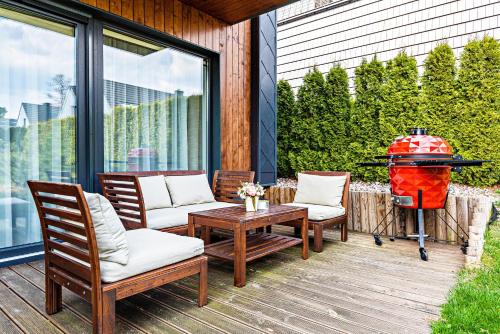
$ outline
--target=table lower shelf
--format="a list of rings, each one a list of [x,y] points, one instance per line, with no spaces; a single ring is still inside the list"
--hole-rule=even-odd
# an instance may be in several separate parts
[[[259,233],[255,234],[247,235],[246,258],[246,262],[254,260],[267,255],[302,243],[302,239],[293,237],[266,233]],[[222,241],[205,246],[205,254],[215,257],[230,261],[234,261],[234,239],[233,238]]]

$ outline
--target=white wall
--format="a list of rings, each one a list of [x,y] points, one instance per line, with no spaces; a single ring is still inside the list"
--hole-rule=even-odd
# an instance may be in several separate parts
[[[329,6],[316,8],[318,12],[314,13],[314,0],[303,0],[282,8],[278,12],[278,79],[287,79],[295,89],[302,84],[302,78],[312,66],[316,65],[321,72],[326,73],[336,61],[349,71],[351,89],[353,85],[354,70],[361,62],[363,57],[370,59],[376,54],[381,61],[392,59],[402,48],[417,58],[420,74],[423,70],[423,62],[427,54],[440,42],[446,41],[454,49],[457,59],[468,40],[477,37],[481,38],[486,34],[500,40],[500,0],[360,0],[344,5],[345,1],[332,1]]]

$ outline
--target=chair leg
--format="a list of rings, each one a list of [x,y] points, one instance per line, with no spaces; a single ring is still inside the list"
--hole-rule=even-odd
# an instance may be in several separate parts
[[[204,258],[201,263],[200,266],[199,280],[198,297],[198,306],[201,307],[207,304],[208,293],[208,289],[207,287],[208,283],[207,266],[208,268],[207,262],[207,258]]]
[[[323,226],[318,224],[314,224],[316,225],[313,225],[314,239],[313,251],[318,252],[322,252],[323,250]]]
[[[57,283],[53,280],[46,276],[46,287],[45,291],[46,303],[46,311],[48,315],[54,314],[62,310],[62,286]]]
[[[346,242],[348,239],[348,228],[346,223],[342,224],[341,225],[341,240],[342,242]]]
[[[113,289],[110,291],[102,293],[101,307],[93,307],[93,334],[110,334],[114,333],[115,325],[115,315],[116,293]]]
[[[300,237],[301,233],[301,228],[299,227],[294,227],[294,236],[296,237]]]

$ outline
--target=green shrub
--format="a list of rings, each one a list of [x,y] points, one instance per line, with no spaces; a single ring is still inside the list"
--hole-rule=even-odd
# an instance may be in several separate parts
[[[407,130],[416,125],[417,116],[418,90],[417,82],[418,78],[418,73],[415,58],[407,55],[405,51],[401,51],[395,58],[387,62],[385,74],[385,82],[382,89],[382,106],[379,119],[380,129],[380,133],[383,146],[388,146],[398,136],[407,134]]]
[[[359,67],[355,69],[355,96],[354,105],[350,117],[348,131],[349,142],[348,151],[350,159],[346,162],[345,169],[349,170],[353,173],[353,177],[362,179],[368,181],[387,180],[387,170],[380,168],[371,168],[359,167],[358,163],[372,160],[374,155],[382,155],[386,153],[386,147],[383,147],[380,141],[380,131],[378,122],[382,106],[382,90],[384,79],[384,65],[374,57],[369,63],[365,58]]]
[[[340,65],[334,65],[330,70],[326,77],[326,88],[327,92],[326,101],[326,110],[324,116],[318,121],[322,132],[323,144],[325,148],[331,154],[330,163],[322,169],[338,170],[343,168],[347,159],[347,154],[346,147],[349,141],[347,137],[347,129],[351,104],[349,90],[349,79],[346,71]]]
[[[485,37],[481,40],[473,40],[466,45],[460,59],[460,69],[458,73],[456,115],[457,123],[454,133],[459,153],[466,159],[491,159],[492,163],[486,164],[482,167],[464,168],[462,173],[455,178],[460,182],[473,185],[493,185],[500,182],[500,70],[500,43],[493,38]]]
[[[446,44],[440,44],[430,52],[424,63],[424,72],[421,80],[422,84],[420,98],[420,106],[419,125],[427,128],[429,134],[445,138],[452,146],[457,147],[453,140],[457,121],[455,116],[456,92],[456,74],[455,57],[450,46]]]
[[[283,177],[288,177],[294,174],[291,168],[288,153],[291,148],[291,142],[290,138],[291,128],[291,122],[296,112],[295,99],[292,88],[288,82],[284,80],[279,80],[277,87],[277,164],[278,176]]]

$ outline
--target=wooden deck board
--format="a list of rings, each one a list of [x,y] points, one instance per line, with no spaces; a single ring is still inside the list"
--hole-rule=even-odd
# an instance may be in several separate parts
[[[209,304],[200,309],[195,304],[197,278],[188,278],[129,298],[117,304],[117,332],[122,333],[405,333],[429,333],[429,322],[438,318],[440,305],[445,301],[448,291],[456,283],[456,275],[464,260],[458,246],[433,243],[427,243],[430,261],[425,263],[419,259],[417,243],[398,239],[394,242],[386,241],[382,247],[375,246],[370,235],[354,233],[349,235],[349,242],[339,242],[340,232],[328,230],[325,234],[324,253],[310,252],[310,258],[304,261],[300,257],[300,245],[279,252],[247,264],[247,286],[239,289],[233,286],[232,264],[211,258],[209,265]],[[43,305],[43,262],[38,262],[0,269],[0,332],[55,333],[89,333],[91,329],[89,304],[67,290],[63,290],[63,312],[51,316],[45,315]],[[288,235],[293,234],[290,227],[273,227],[273,232]]]

